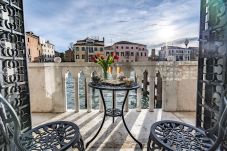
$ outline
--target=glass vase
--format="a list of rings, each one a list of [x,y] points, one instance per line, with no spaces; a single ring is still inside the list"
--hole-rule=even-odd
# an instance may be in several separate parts
[[[104,80],[107,80],[108,78],[108,69],[103,69],[103,76]]]

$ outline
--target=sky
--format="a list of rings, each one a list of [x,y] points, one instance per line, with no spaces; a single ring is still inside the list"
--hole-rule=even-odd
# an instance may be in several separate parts
[[[146,44],[149,50],[153,48],[159,49],[163,44],[183,46],[183,43],[187,37],[189,40],[189,46],[198,46],[200,4],[200,0],[24,0],[24,7],[25,27],[26,31],[31,31],[35,34],[49,41],[55,45],[57,51],[64,51],[68,49],[71,42],[75,43],[77,40],[81,40],[87,37],[99,38],[101,41],[104,36],[105,38],[105,47],[119,41],[129,41],[139,43]]]

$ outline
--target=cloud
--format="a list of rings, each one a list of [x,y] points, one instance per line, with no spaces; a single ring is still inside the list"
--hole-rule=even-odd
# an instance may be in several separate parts
[[[67,49],[70,42],[76,42],[76,40],[84,39],[88,36],[94,36],[105,37],[105,43],[108,45],[121,40],[143,43],[149,46],[161,43],[165,41],[164,39],[160,37],[160,32],[166,27],[171,27],[175,29],[175,33],[172,39],[178,39],[188,37],[198,37],[199,23],[199,0],[124,0],[120,1],[110,0],[68,0],[63,2],[60,0],[30,0],[24,1],[25,17],[25,27],[27,31],[30,30],[55,44],[57,50],[63,51]]]
[[[180,46],[184,45],[185,40],[188,39],[189,41],[189,47],[191,44],[198,43],[198,41],[199,37],[183,37],[185,38],[176,39],[172,41],[164,42],[156,44],[149,45],[148,47],[152,49],[154,48],[159,49],[163,46],[167,45],[165,44],[170,45],[182,45]]]

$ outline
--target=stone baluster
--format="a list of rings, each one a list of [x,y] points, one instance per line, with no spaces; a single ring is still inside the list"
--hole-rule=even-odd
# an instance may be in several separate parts
[[[149,79],[149,110],[150,112],[154,110],[154,106],[155,94],[155,87],[154,89],[155,83],[155,77],[151,75],[153,74],[150,74]]]
[[[137,91],[137,111],[140,112],[141,110],[141,103],[142,95],[143,91],[142,93],[142,88],[138,88]],[[140,83],[140,85],[141,85],[141,84]]]
[[[74,84],[75,88],[74,86],[75,92],[75,112],[79,112],[80,108],[80,104],[79,89],[79,84],[80,74],[79,72],[77,78],[76,76],[74,80]]]
[[[91,89],[88,85],[90,81],[91,80],[87,80],[90,79],[86,77],[85,80],[86,93],[85,91],[86,96],[85,99],[86,97],[87,107],[87,111],[88,113],[91,112],[92,108],[92,93]]]
[[[143,91],[142,93],[142,87],[141,89],[142,83],[141,84],[142,80],[142,76],[136,76],[136,80],[139,85],[140,85],[140,88],[137,89],[137,111],[140,112],[141,110],[141,103],[142,95]]]
[[[167,100],[166,95],[166,91],[167,87],[166,89],[167,80],[166,76],[163,76],[162,81],[162,109],[165,110],[166,108],[166,104]]]

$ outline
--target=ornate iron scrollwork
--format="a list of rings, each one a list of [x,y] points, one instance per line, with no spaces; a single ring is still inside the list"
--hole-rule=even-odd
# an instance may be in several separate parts
[[[223,91],[227,88],[227,77],[226,79],[227,71],[227,10],[227,0],[201,0],[201,6],[200,29],[200,53],[199,57],[198,80],[197,103],[197,117],[196,126],[201,128],[208,129],[214,126],[219,120],[219,116],[223,111],[224,107],[220,106],[223,95]]]
[[[26,53],[25,42],[23,11],[23,4],[22,0],[1,0],[0,3],[0,73],[1,71],[0,78],[0,92],[10,103],[14,108],[17,113],[21,123],[22,130],[25,131],[29,130],[31,127],[31,122],[29,94],[27,71]],[[2,150],[1,146],[4,146],[4,137],[5,136],[1,135],[0,140],[0,150]],[[2,134],[2,130],[0,127],[0,134]]]

